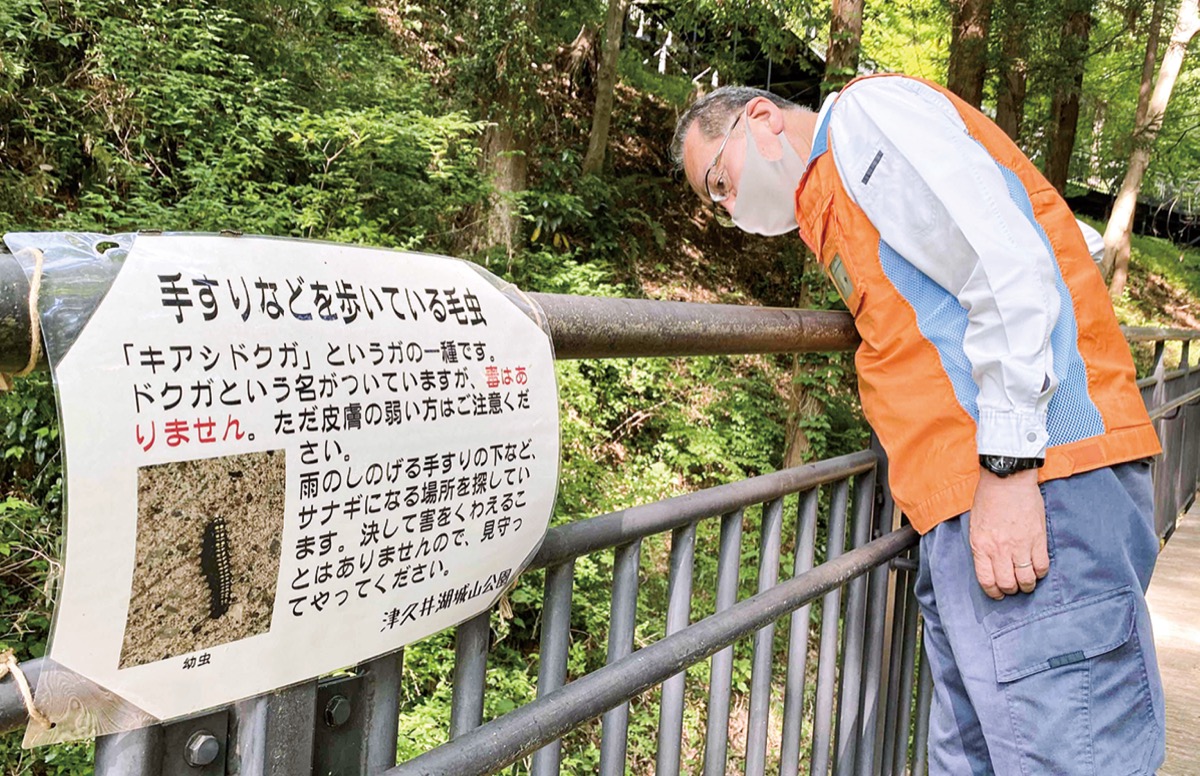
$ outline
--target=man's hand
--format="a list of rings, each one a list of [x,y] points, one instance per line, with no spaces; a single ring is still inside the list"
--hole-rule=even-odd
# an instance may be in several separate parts
[[[1038,484],[1036,470],[1019,471],[1003,479],[982,468],[970,518],[970,542],[978,582],[988,596],[997,600],[1020,591],[1030,593],[1049,570],[1045,510]]]

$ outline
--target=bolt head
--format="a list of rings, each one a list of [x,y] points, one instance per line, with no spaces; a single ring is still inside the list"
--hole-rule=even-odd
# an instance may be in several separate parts
[[[196,731],[189,739],[185,748],[185,760],[191,767],[202,767],[212,764],[217,758],[220,752],[221,745],[215,736],[207,731]]]
[[[350,719],[352,708],[351,702],[346,697],[339,695],[335,695],[329,701],[325,710],[325,718],[326,724],[330,727],[338,727],[346,723]]]

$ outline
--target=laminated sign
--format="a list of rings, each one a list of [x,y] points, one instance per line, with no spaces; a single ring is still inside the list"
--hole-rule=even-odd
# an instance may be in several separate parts
[[[47,662],[36,689],[37,706],[56,723],[52,730],[31,723],[25,741],[35,744],[131,729],[257,695],[372,658],[466,620],[492,606],[531,558],[543,539],[556,492],[559,454],[558,407],[551,340],[534,302],[471,263],[435,256],[281,239],[191,235],[123,236],[22,234],[5,237],[27,273],[43,273],[40,308],[60,404],[65,463],[67,523],[64,571]]]

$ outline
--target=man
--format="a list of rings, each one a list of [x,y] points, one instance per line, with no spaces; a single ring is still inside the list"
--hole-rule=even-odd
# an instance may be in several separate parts
[[[679,120],[672,150],[693,189],[721,218],[749,232],[771,236],[798,229],[839,290],[863,339],[855,359],[864,412],[888,453],[893,495],[922,537],[917,592],[924,618],[925,649],[936,684],[929,725],[931,774],[1152,774],[1164,756],[1164,708],[1144,594],[1158,550],[1147,461],[1161,449],[1135,386],[1132,360],[1085,242],[1067,206],[1024,155],[992,122],[943,88],[917,79],[892,74],[859,79],[826,100],[818,115],[763,91],[728,86],[700,99]]]

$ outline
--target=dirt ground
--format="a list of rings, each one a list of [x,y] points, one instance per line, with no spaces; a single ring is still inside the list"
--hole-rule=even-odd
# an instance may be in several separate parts
[[[158,465],[138,470],[138,526],[135,567],[119,668],[124,668],[158,661],[266,632],[269,628],[278,572],[285,497],[285,452],[280,450]],[[205,528],[220,517],[224,522],[228,573],[223,582],[227,610],[214,609],[214,593],[201,562]]]

